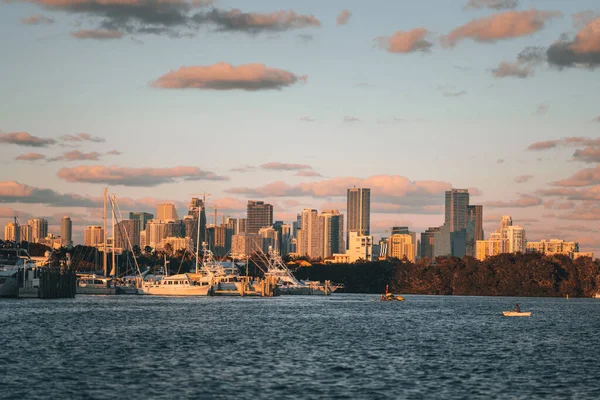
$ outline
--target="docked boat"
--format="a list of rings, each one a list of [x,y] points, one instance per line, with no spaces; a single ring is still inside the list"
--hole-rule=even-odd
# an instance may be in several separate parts
[[[511,317],[529,317],[531,316],[531,312],[504,311],[503,314],[504,316]]]
[[[208,284],[202,284],[199,282],[191,280],[189,274],[176,274],[178,275],[166,276],[154,281],[142,281],[137,293],[145,295],[168,296],[206,296],[211,295],[212,286]]]
[[[77,282],[76,293],[78,295],[113,295],[117,294],[117,286],[113,282],[111,278],[101,277],[94,275],[88,275],[78,274],[78,278]]]
[[[0,249],[0,297],[17,297],[19,292],[19,273],[25,270],[36,269],[36,262],[32,260],[26,250],[21,248],[11,248],[9,249]]]

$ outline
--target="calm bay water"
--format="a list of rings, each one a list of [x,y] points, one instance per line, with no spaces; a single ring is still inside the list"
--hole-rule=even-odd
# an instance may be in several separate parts
[[[248,398],[469,399],[515,398],[600,399],[600,300],[578,299],[406,296],[407,302],[381,302],[373,295],[336,294],[330,297],[226,298],[166,298],[139,296],[82,296],[66,300],[0,300],[0,398],[30,399],[107,398]],[[500,315],[503,310],[511,310],[515,302],[534,315],[530,318],[507,318]]]

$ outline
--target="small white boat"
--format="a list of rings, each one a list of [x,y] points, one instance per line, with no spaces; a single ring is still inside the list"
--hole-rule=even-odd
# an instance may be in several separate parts
[[[504,316],[511,317],[527,317],[531,316],[531,312],[526,312],[508,311],[504,311],[503,314]]]
[[[212,294],[212,285],[191,281],[188,274],[181,274],[165,277],[157,281],[151,282],[143,281],[137,293],[145,295],[168,296],[208,296]]]

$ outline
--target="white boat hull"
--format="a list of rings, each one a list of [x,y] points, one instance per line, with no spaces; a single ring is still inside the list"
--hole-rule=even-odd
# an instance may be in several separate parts
[[[529,317],[531,316],[531,312],[522,312],[508,311],[504,311],[503,314],[504,316],[511,317]]]
[[[144,286],[138,289],[138,294],[146,295],[165,296],[209,296],[211,292],[211,286],[207,285],[201,286],[177,287],[162,287],[157,285],[155,286]]]

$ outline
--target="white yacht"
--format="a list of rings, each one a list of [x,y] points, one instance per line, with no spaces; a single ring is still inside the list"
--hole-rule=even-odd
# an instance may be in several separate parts
[[[36,263],[30,257],[27,251],[21,248],[11,248],[7,249],[0,249],[0,297],[17,297],[19,290],[19,271],[21,271],[36,268]]]
[[[212,294],[212,286],[209,284],[204,284],[201,282],[191,280],[189,274],[179,274],[171,276],[167,276],[157,280],[142,281],[138,291],[139,294],[147,295],[166,296],[207,296]]]
[[[93,275],[78,274],[77,285],[76,290],[76,294],[81,295],[115,295],[117,291],[117,286],[113,283],[111,278],[100,277]]]

